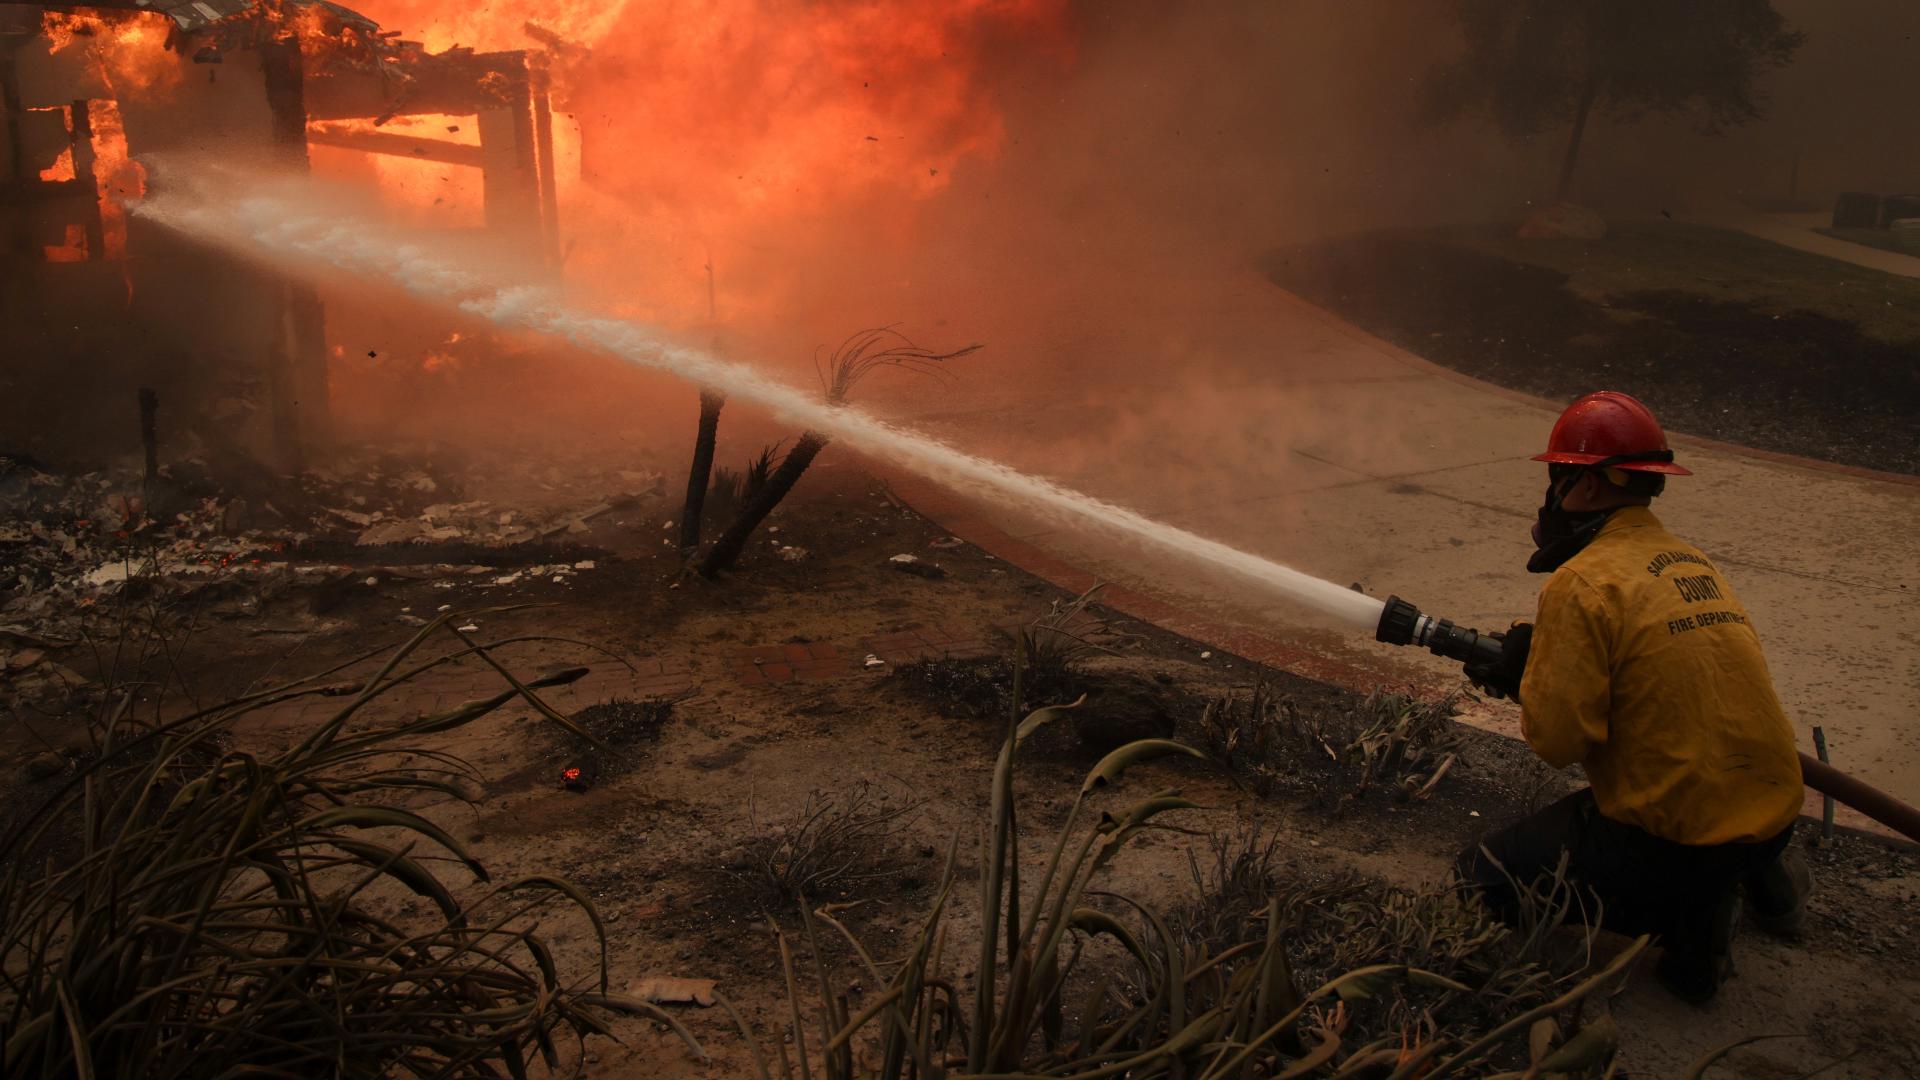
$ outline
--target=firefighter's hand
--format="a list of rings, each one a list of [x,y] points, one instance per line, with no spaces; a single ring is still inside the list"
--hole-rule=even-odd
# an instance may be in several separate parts
[[[1502,651],[1499,660],[1493,663],[1472,663],[1465,665],[1464,672],[1469,681],[1492,697],[1518,699],[1531,642],[1532,624],[1516,621],[1508,631],[1491,635],[1502,642]]]

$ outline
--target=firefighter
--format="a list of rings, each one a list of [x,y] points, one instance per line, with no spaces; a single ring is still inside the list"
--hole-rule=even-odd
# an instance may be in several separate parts
[[[1731,970],[1731,940],[1745,901],[1760,926],[1789,937],[1797,933],[1808,885],[1805,859],[1786,853],[1804,797],[1795,736],[1774,691],[1755,628],[1726,578],[1711,558],[1667,531],[1649,508],[1670,476],[1685,476],[1650,410],[1629,395],[1605,390],[1582,397],[1563,411],[1537,461],[1547,462],[1548,484],[1527,569],[1547,575],[1533,623],[1515,623],[1498,665],[1469,665],[1467,675],[1484,690],[1519,701],[1524,737],[1541,759],[1558,769],[1581,764],[1590,786],[1492,834],[1460,856],[1457,870],[1503,917],[1516,918],[1523,892],[1567,858],[1567,877],[1598,909],[1603,926],[1628,934],[1654,933],[1663,947],[1656,974],[1677,995],[1696,1004],[1712,999]]]

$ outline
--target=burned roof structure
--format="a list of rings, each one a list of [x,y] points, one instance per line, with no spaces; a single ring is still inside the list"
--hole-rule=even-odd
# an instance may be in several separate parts
[[[221,326],[195,325],[192,279],[211,265],[207,251],[178,257],[181,242],[121,213],[119,200],[138,196],[135,162],[145,155],[213,144],[305,172],[314,146],[476,170],[481,180],[479,228],[526,252],[530,264],[557,262],[557,193],[548,80],[541,52],[451,49],[435,54],[349,9],[323,0],[107,0],[90,5],[0,4],[0,271],[8,278],[8,303],[78,304],[91,291],[100,310],[128,307],[127,342],[113,342],[75,330],[66,340],[46,318],[5,319],[16,327],[39,325],[41,338],[0,341],[13,355],[74,358],[51,366],[57,376],[79,358],[152,353],[152,340],[172,335],[140,321],[174,327],[199,350],[234,357],[239,365],[266,363],[263,384],[273,418],[270,454],[280,468],[298,471],[303,441],[325,437],[328,351],[324,308],[310,286],[288,280],[263,289],[245,305],[235,302]],[[73,41],[142,33],[148,62],[165,69],[166,92],[111,75]],[[467,141],[428,137],[387,127],[397,116],[459,117]],[[45,399],[12,370],[0,373],[16,401]],[[196,295],[232,291],[227,283]],[[222,282],[243,276],[229,267]]]

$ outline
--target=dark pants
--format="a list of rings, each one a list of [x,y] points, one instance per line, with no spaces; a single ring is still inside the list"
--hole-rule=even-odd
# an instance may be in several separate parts
[[[1510,923],[1518,918],[1521,903],[1514,882],[1526,886],[1555,871],[1564,850],[1569,858],[1567,876],[1589,907],[1587,920],[1626,935],[1655,934],[1676,959],[1704,964],[1712,959],[1715,915],[1730,892],[1761,873],[1782,853],[1791,838],[1791,826],[1767,841],[1700,846],[1678,844],[1601,815],[1590,789],[1583,789],[1495,833],[1461,854],[1456,866],[1464,882],[1479,886],[1491,910]],[[1598,920],[1592,908],[1599,899]]]

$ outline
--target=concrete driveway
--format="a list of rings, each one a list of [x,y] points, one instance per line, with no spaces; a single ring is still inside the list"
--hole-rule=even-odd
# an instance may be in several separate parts
[[[1184,527],[1378,597],[1397,592],[1432,613],[1486,628],[1531,614],[1540,578],[1524,572],[1531,523],[1545,484],[1543,468],[1527,459],[1543,445],[1556,409],[1440,370],[1272,286],[1248,264],[1145,281],[1117,270],[1103,287],[1077,280],[1071,294],[1030,281],[965,305],[992,357],[931,404],[923,393],[895,399],[889,414],[962,445]],[[1824,725],[1836,765],[1911,802],[1920,802],[1920,543],[1920,484],[1684,441],[1676,449],[1697,476],[1676,480],[1654,508],[1668,526],[1714,556],[1747,605],[1766,644],[1779,692],[1811,753],[1813,725]],[[1412,650],[1389,648],[1237,581],[1214,580],[1180,559],[1037,517],[1022,507],[971,502],[959,516],[1154,601],[1160,611],[1187,610],[1218,630],[1254,633],[1311,657],[1434,689],[1459,685],[1458,668]],[[1500,702],[1475,708],[1475,722],[1517,732],[1517,708]]]

